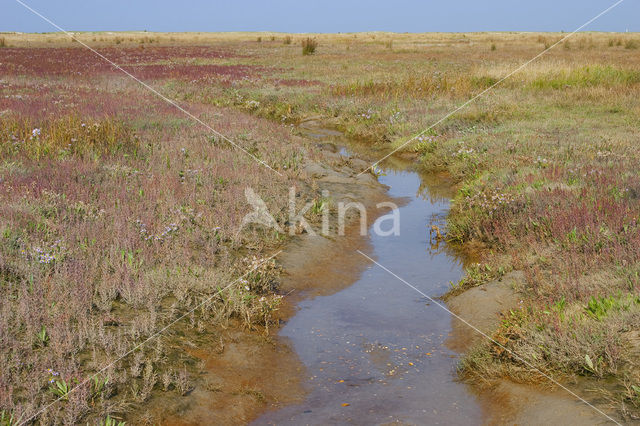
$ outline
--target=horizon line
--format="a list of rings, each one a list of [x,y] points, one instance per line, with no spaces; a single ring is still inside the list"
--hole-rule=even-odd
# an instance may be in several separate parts
[[[0,31],[0,34],[29,35],[40,35],[74,33],[146,33],[169,34],[193,34],[197,33],[204,34],[254,34],[258,33],[263,34],[287,34],[298,35],[317,34],[321,35],[362,34],[376,33],[383,34],[409,35],[430,34],[494,34],[499,33],[522,34],[528,33],[531,34],[541,33],[556,34],[568,33],[564,30],[554,31],[512,30],[469,31],[434,31],[414,32],[410,31],[404,32],[377,30],[337,32],[291,32],[271,30],[250,30],[206,31],[191,30],[185,31],[166,31],[140,30],[132,29],[130,30],[75,30],[38,32],[16,31]],[[585,30],[578,33],[627,34],[640,34],[640,31],[613,31],[591,30]]]

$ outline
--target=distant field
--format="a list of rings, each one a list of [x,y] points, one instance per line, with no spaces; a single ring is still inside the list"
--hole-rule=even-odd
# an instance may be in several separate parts
[[[394,34],[390,33],[323,34],[95,32],[74,36],[180,104],[286,176],[284,180],[217,138],[64,34],[0,34],[0,299],[0,408],[6,417],[29,417],[81,380],[205,298],[249,263],[283,242],[285,236],[256,230],[233,232],[248,209],[242,192],[248,184],[268,195],[270,206],[284,206],[289,183],[302,180],[297,172],[304,155],[314,155],[291,126],[314,116],[358,139],[379,146],[398,146],[566,35],[559,33]],[[640,414],[640,168],[640,34],[577,33],[402,150],[416,155],[422,168],[448,172],[459,185],[446,232],[450,241],[478,249],[482,259],[452,291],[459,292],[513,270],[524,270],[521,309],[507,313],[494,339],[525,357],[531,365],[560,380],[586,379],[602,404],[614,405],[627,419]],[[123,415],[161,392],[187,392],[189,371],[177,368],[174,336],[170,335],[100,375],[97,379],[38,417],[41,423],[57,418],[70,422],[103,419],[109,414]],[[230,297],[217,297],[197,313],[183,332],[198,334],[225,323],[265,331],[277,306],[277,270],[269,267],[234,287]],[[461,376],[478,383],[500,377],[535,383],[545,381],[535,371],[488,342],[468,353],[461,366]],[[301,43],[309,37],[318,43],[314,53],[303,56]]]

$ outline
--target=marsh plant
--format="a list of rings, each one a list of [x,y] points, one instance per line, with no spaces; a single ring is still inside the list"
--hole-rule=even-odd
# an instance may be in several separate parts
[[[317,40],[313,38],[308,37],[304,39],[303,39],[301,43],[302,47],[302,54],[305,55],[310,55],[314,54],[318,45],[318,44]]]
[[[169,323],[206,301],[192,316],[181,321],[181,332],[194,336],[217,327],[231,326],[266,334],[279,307],[278,270],[263,268],[251,262],[261,259],[269,243],[280,242],[271,234],[236,232],[243,216],[252,209],[243,202],[243,188],[251,186],[273,204],[286,205],[288,184],[271,171],[240,155],[226,144],[209,143],[206,132],[195,127],[165,104],[132,86],[93,88],[87,76],[101,76],[119,85],[123,81],[98,62],[88,65],[84,49],[16,49],[3,58],[0,71],[12,83],[0,84],[0,356],[3,372],[0,382],[0,423],[71,424],[96,424],[110,415],[127,413],[165,387],[165,373],[177,371],[167,392],[179,399],[193,387],[197,371],[184,371],[173,349],[177,343],[169,331],[132,354],[127,353]],[[303,152],[288,129],[252,115],[209,105],[200,112],[210,118],[222,112],[229,121],[217,126],[222,133],[251,146],[253,152],[283,174],[294,174]],[[168,46],[128,47],[126,42],[112,48],[115,56],[126,55],[155,62],[182,52]],[[191,82],[209,73],[198,66],[188,65],[176,72],[161,65],[151,72],[152,76]],[[217,75],[231,80],[246,78],[251,72],[215,65]],[[217,49],[184,47],[198,57],[230,55]],[[241,283],[232,281],[252,267],[257,269]],[[95,374],[114,361],[114,368]],[[282,214],[275,213],[274,218],[282,223]],[[48,410],[39,410],[55,401]]]

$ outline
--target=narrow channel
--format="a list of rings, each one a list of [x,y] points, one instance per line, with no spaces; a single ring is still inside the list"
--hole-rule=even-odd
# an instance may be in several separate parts
[[[267,413],[256,420],[255,424],[391,424],[476,424],[482,421],[481,407],[465,384],[456,381],[457,354],[444,345],[453,328],[450,314],[372,263],[353,284],[334,294],[302,301],[297,312],[281,330],[280,334],[288,339],[307,369],[307,396],[304,402]],[[450,282],[459,280],[463,273],[463,259],[444,244],[434,247],[430,242],[429,231],[431,224],[444,221],[449,208],[450,187],[431,176],[422,176],[413,170],[413,161],[396,159],[383,165],[384,174],[378,181],[388,186],[390,197],[404,200],[400,208],[400,234],[396,236],[378,236],[370,227],[369,236],[373,258],[430,296],[436,297],[446,292]],[[356,148],[343,139],[337,139],[344,156]],[[336,144],[336,132],[331,132],[326,137]],[[325,140],[322,131],[314,137]]]

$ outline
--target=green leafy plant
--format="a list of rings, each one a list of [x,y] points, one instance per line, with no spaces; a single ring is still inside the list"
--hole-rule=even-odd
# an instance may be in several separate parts
[[[555,303],[554,306],[554,307],[557,312],[563,312],[566,306],[566,299],[564,295],[563,295],[560,300]]]
[[[635,398],[636,400],[640,400],[640,386],[634,385],[632,385],[631,388],[635,393]]]
[[[37,334],[38,342],[43,347],[47,345],[49,341],[49,336],[44,325],[43,325],[40,332]]]
[[[97,375],[92,377],[92,398],[96,398],[97,397],[102,393],[109,382],[109,378],[105,377],[103,378]]]
[[[318,200],[314,200],[314,202],[310,210],[313,215],[321,215],[323,211],[327,208],[328,208],[328,200],[322,198]]]
[[[15,418],[13,414],[13,413],[3,410],[1,411],[0,412],[0,426],[12,426],[20,424],[21,418]]]
[[[125,426],[126,422],[115,419],[107,415],[107,416],[104,421],[100,421],[100,426]]]
[[[68,396],[71,390],[71,388],[65,380],[56,380],[50,387],[51,392],[58,397],[63,400],[68,400]]]
[[[606,315],[608,310],[615,304],[612,298],[601,298],[591,297],[586,308],[587,312],[596,319],[600,320]]]
[[[602,372],[602,357],[598,357],[598,359],[594,362],[588,354],[586,354],[585,357],[585,370],[597,376],[601,376]]]

